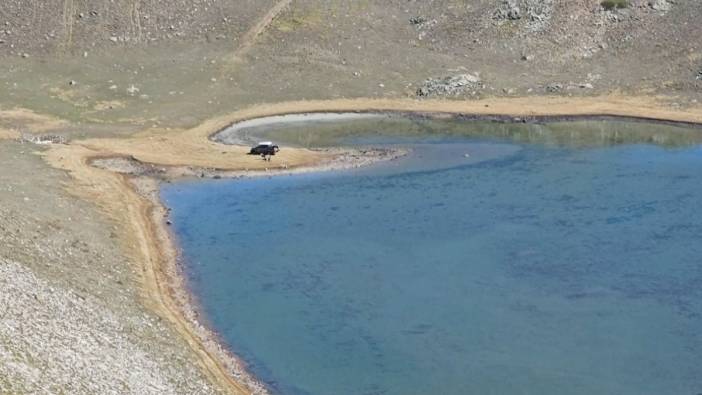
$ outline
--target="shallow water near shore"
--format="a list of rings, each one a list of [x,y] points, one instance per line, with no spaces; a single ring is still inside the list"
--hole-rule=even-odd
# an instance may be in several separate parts
[[[413,155],[395,162],[357,170],[228,181],[180,182],[163,186],[161,196],[172,210],[173,226],[183,251],[185,273],[211,327],[273,392],[289,394],[695,394],[702,392],[702,222],[702,149],[694,133],[665,139],[667,147],[624,141],[609,146],[610,138],[584,143],[580,134],[568,141],[544,133],[448,133],[422,127],[424,134],[375,123],[371,130],[384,134],[352,133],[337,140],[350,144],[397,144],[413,147]],[[658,125],[640,124],[660,140]],[[573,125],[573,129],[604,128],[596,124]],[[463,129],[479,128],[463,123]]]

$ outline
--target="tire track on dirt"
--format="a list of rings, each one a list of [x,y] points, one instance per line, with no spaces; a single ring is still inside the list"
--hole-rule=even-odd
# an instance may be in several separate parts
[[[237,49],[234,51],[230,60],[235,63],[240,62],[243,58],[253,46],[260,35],[267,30],[267,29],[279,14],[292,3],[292,0],[280,0],[265,14],[261,18],[243,37]]]
[[[74,0],[64,0],[63,9],[63,24],[65,31],[65,35],[63,45],[65,49],[69,48],[72,44],[73,30],[73,19],[75,10],[74,7]]]

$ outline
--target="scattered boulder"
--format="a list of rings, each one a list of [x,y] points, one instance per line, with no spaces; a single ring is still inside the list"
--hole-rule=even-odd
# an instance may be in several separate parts
[[[668,0],[650,0],[649,2],[649,6],[653,9],[657,11],[669,11],[672,5],[670,1]]]
[[[479,89],[483,87],[481,80],[478,75],[468,74],[460,74],[456,75],[437,78],[428,78],[416,91],[417,96],[422,97],[448,95],[458,95],[465,92],[466,90]]]
[[[430,20],[422,16],[416,16],[411,18],[410,17],[410,22],[415,28],[419,33],[418,39],[423,40],[432,28],[438,24],[438,22],[435,18]]]
[[[542,31],[547,27],[553,13],[553,0],[503,0],[493,14],[493,18],[499,22],[510,21],[526,20],[526,30],[532,32]]]
[[[497,20],[517,20],[521,19],[522,15],[521,10],[519,6],[519,2],[516,0],[503,0],[500,5],[495,11],[493,18]]]
[[[427,20],[425,17],[421,16],[414,16],[409,19],[410,23],[415,26],[420,26],[427,22]]]
[[[65,136],[49,134],[39,135],[23,134],[20,141],[30,143],[43,145],[56,144],[66,144],[67,140]]]
[[[533,32],[538,32],[544,30],[548,25],[553,14],[553,0],[526,0],[525,5],[528,22],[527,25],[527,30]]]
[[[140,91],[140,89],[136,87],[133,84],[126,90],[128,94],[133,95],[134,95]]]
[[[563,84],[559,83],[550,83],[545,88],[547,92],[552,93],[556,93],[561,91],[562,89],[563,91]]]

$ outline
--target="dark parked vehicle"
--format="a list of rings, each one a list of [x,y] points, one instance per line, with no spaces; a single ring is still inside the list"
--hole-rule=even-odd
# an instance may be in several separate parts
[[[261,155],[264,159],[269,158],[274,155],[279,151],[279,147],[271,142],[261,142],[256,146],[250,149],[249,155]]]

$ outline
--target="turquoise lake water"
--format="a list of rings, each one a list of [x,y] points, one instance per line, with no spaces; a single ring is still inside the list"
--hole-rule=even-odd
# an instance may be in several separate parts
[[[645,144],[576,146],[439,134],[401,139],[416,153],[398,162],[362,170],[228,181],[189,181],[164,185],[161,197],[172,210],[173,227],[183,250],[183,264],[191,287],[213,329],[273,392],[285,394],[657,394],[702,394],[702,145],[667,147]]]

